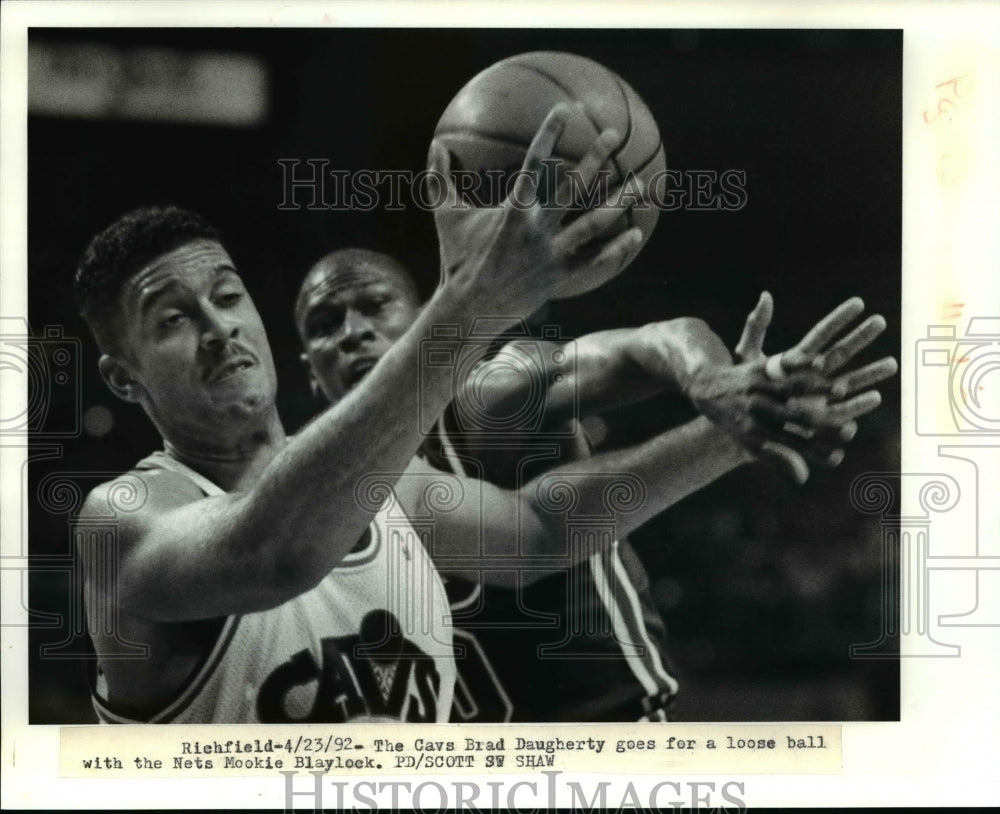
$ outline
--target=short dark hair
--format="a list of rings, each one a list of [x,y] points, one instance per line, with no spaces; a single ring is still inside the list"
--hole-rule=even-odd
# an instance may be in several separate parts
[[[393,274],[402,285],[405,292],[417,306],[422,302],[414,277],[400,261],[390,255],[365,248],[352,247],[337,250],[326,254],[315,263],[306,275],[300,287],[295,304],[294,319],[301,338],[306,339],[303,331],[302,322],[309,292],[315,281],[316,277],[334,272],[338,272],[346,268],[362,266],[375,266]]]
[[[133,275],[156,258],[195,240],[206,239],[222,243],[218,232],[202,215],[173,206],[146,206],[127,212],[93,238],[84,252],[75,274],[74,295],[81,314],[88,324],[102,350],[114,349],[117,329],[117,307],[122,286]]]

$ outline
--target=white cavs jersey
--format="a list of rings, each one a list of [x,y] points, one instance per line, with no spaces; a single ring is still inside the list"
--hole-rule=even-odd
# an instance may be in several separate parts
[[[214,647],[175,700],[147,721],[168,723],[272,723],[372,721],[447,722],[452,703],[455,674],[449,606],[440,577],[408,520],[391,495],[373,520],[363,540],[316,587],[270,610],[228,617]],[[218,487],[166,454],[156,453],[143,460],[136,469],[164,468],[186,475],[208,495],[223,494]],[[106,690],[98,673],[93,705],[104,722],[136,722],[112,712],[106,701]]]

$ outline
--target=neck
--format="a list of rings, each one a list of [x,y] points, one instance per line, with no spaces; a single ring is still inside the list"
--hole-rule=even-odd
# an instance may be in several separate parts
[[[175,432],[168,438],[164,434],[164,446],[167,453],[207,478],[226,492],[242,490],[257,480],[261,473],[286,442],[285,433],[275,410],[267,419],[252,427],[243,428],[238,434],[226,433],[209,440],[191,437]]]

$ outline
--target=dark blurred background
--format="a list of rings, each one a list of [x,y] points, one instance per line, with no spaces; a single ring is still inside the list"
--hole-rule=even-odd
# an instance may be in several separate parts
[[[776,314],[767,349],[787,348],[836,303],[855,293],[888,318],[889,329],[869,356],[899,353],[901,285],[901,116],[902,34],[898,31],[436,30],[36,29],[29,36],[29,320],[34,333],[58,325],[82,364],[82,385],[65,396],[55,387],[51,415],[69,415],[67,438],[35,438],[30,474],[29,546],[38,569],[30,578],[32,723],[92,722],[85,678],[86,639],[80,635],[68,556],[73,503],[42,495],[66,474],[83,492],[157,448],[160,441],[139,408],[116,401],[98,378],[96,350],[72,304],[69,281],[88,238],[129,207],[166,201],[198,210],[220,227],[269,329],[281,384],[278,407],[292,432],[318,410],[301,367],[291,315],[295,292],[306,269],[322,252],[350,245],[370,246],[404,258],[429,293],[438,278],[432,215],[412,205],[397,211],[282,211],[282,159],[326,159],[330,169],[422,170],[434,125],[452,96],[474,74],[501,58],[529,50],[566,50],[593,58],[623,76],[647,102],[659,123],[670,169],[744,170],[747,202],[741,210],[665,212],[638,260],[624,275],[594,294],[557,304],[555,316],[566,335],[689,314],[703,317],[732,345],[762,288],[774,293]],[[683,720],[893,720],[900,714],[898,661],[851,659],[849,647],[880,639],[884,623],[880,519],[853,509],[848,488],[859,473],[899,469],[899,379],[882,387],[884,407],[863,420],[844,465],[797,488],[781,471],[763,464],[737,471],[658,518],[635,537],[671,634],[671,657],[683,683],[676,714]],[[666,398],[605,417],[606,444],[622,444],[689,414],[683,402]]]

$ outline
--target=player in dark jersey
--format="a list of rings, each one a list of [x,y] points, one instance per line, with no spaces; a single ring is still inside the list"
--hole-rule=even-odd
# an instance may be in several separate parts
[[[774,381],[767,373],[761,347],[771,313],[771,299],[765,295],[748,319],[735,364],[722,343],[700,320],[685,319],[592,335],[569,344],[526,338],[506,344],[488,360],[465,369],[454,356],[445,361],[459,373],[455,397],[442,422],[435,425],[409,475],[427,474],[429,469],[460,474],[458,490],[475,497],[434,517],[433,534],[451,538],[442,551],[433,541],[431,555],[446,574],[454,621],[459,673],[453,721],[558,720],[661,720],[677,686],[664,657],[664,629],[648,592],[645,572],[620,529],[638,524],[614,502],[627,502],[619,490],[648,486],[643,514],[646,518],[753,456],[733,454],[733,439],[756,454],[776,454],[802,479],[810,464],[837,465],[842,454],[838,447],[857,429],[852,420],[880,403],[874,390],[843,400],[895,371],[894,361],[885,359],[836,379],[833,403],[819,413],[795,405],[790,380]],[[326,256],[312,268],[301,288],[295,315],[314,391],[335,404],[363,379],[420,310],[413,281],[397,260],[372,252],[351,248]],[[606,453],[593,458],[575,419],[586,413],[649,396],[663,389],[679,389],[720,426],[702,418],[616,457]],[[799,376],[806,363],[830,376],[882,332],[885,320],[873,316],[835,345],[832,339],[864,309],[856,299],[836,310],[784,357]],[[538,510],[510,496],[536,495],[550,486],[549,510],[559,519],[543,529],[552,536],[540,544],[526,535],[519,514]],[[507,537],[506,559],[485,548],[478,521]],[[405,510],[428,514],[407,492],[406,477],[399,481],[399,498]],[[553,505],[565,499],[578,501],[578,515]],[[450,526],[468,529],[465,550]]]

